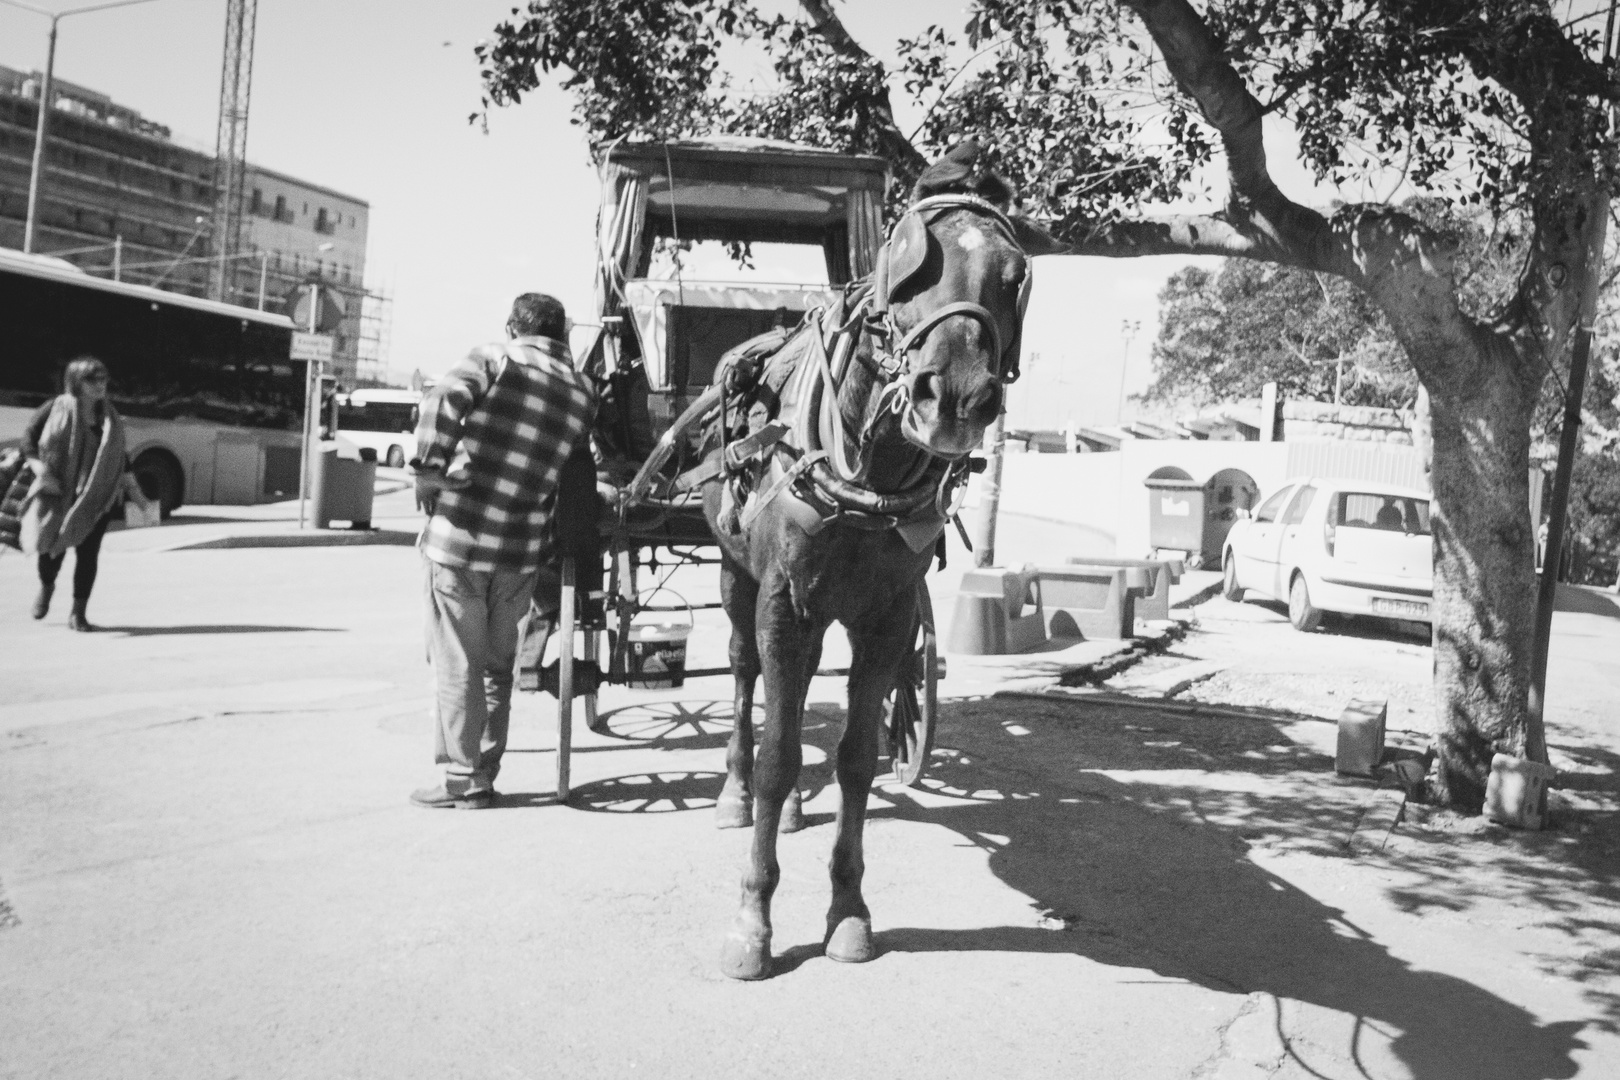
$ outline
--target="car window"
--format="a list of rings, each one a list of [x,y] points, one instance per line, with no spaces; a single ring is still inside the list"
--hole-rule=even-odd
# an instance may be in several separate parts
[[[1300,488],[1298,493],[1281,519],[1281,524],[1296,524],[1303,520],[1305,514],[1309,508],[1317,489],[1310,485],[1305,485]]]
[[[1255,522],[1272,522],[1276,521],[1284,500],[1294,491],[1291,485],[1280,490],[1264,501],[1255,512],[1254,517]]]
[[[1338,495],[1335,508],[1339,526],[1427,536],[1431,534],[1430,505],[1428,500],[1401,496],[1354,492],[1343,492]]]

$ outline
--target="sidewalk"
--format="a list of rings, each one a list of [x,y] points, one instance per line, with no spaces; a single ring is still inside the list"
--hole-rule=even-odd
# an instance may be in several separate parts
[[[308,516],[300,529],[298,499],[244,506],[181,506],[160,527],[129,531],[115,520],[104,543],[104,551],[130,553],[239,548],[370,545],[412,545],[420,528],[420,515],[415,511],[409,479],[403,470],[379,469],[371,530],[316,529]]]

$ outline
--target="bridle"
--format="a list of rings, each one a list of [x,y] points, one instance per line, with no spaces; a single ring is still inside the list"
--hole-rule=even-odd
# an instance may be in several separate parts
[[[887,351],[874,346],[874,353],[892,380],[910,372],[912,354],[919,349],[930,332],[947,320],[961,315],[981,323],[991,340],[995,376],[1008,385],[1020,377],[1016,353],[1008,356],[995,315],[982,305],[972,301],[955,301],[932,311],[914,325],[904,330],[894,320],[891,305],[894,296],[920,268],[926,256],[929,225],[947,210],[968,210],[988,219],[1012,246],[1020,246],[1010,219],[998,207],[983,198],[967,194],[947,194],[927,197],[911,205],[896,223],[877,259],[868,306],[868,325],[875,335],[897,342]],[[1027,306],[1032,277],[1027,269],[1019,290],[1017,320],[1020,324]]]

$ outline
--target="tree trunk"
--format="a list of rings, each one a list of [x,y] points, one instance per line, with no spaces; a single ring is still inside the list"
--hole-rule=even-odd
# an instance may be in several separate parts
[[[1535,605],[1534,532],[1529,506],[1529,424],[1535,398],[1516,375],[1517,364],[1494,352],[1509,350],[1505,342],[1482,337],[1480,354],[1471,365],[1476,377],[1430,388],[1433,458],[1434,637],[1436,730],[1438,745],[1438,798],[1456,808],[1477,813],[1482,804],[1492,756],[1499,751],[1523,755],[1526,738]]]

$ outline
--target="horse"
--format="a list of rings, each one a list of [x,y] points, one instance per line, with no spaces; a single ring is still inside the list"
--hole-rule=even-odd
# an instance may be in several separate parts
[[[841,962],[866,962],[878,954],[863,888],[862,834],[869,791],[876,773],[885,698],[895,686],[917,630],[917,593],[969,470],[968,457],[1001,410],[1005,385],[1017,377],[1020,328],[1031,279],[1025,240],[1045,235],[1007,212],[1009,186],[984,166],[978,145],[967,142],[924,170],[868,281],[837,311],[813,313],[758,371],[735,359],[722,360],[715,378],[745,391],[735,412],[723,405],[712,431],[723,443],[708,458],[726,475],[703,488],[704,513],[721,549],[721,597],[732,626],[729,649],[735,680],[735,724],[727,746],[727,775],[716,809],[717,826],[755,828],[739,909],[722,949],[722,971],[737,980],[765,979],[771,973],[771,899],[780,879],[776,833],[803,827],[798,788],[804,703],[826,631],[835,620],[845,627],[852,651],[846,720],[834,763],[841,795],[830,872],[832,888],[824,955]],[[756,761],[752,717],[755,682],[764,676],[765,714]],[[752,411],[747,436],[735,415]]]

